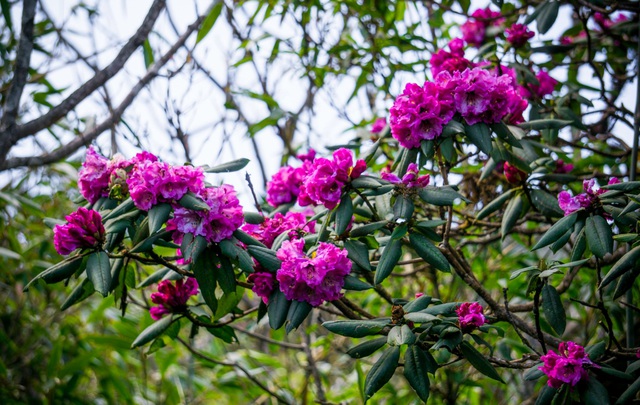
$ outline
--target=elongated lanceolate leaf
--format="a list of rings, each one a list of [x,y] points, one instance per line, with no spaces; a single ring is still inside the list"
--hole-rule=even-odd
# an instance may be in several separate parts
[[[475,369],[479,371],[483,374],[497,381],[504,383],[504,382],[496,370],[486,358],[469,343],[464,340],[459,346],[460,350],[464,356]]]
[[[365,381],[365,394],[366,398],[370,398],[386,384],[392,377],[398,364],[400,355],[400,346],[393,346],[388,348],[373,366],[367,375]]]
[[[375,285],[379,284],[389,276],[402,254],[402,242],[398,239],[392,239],[384,249],[375,273],[374,281]]]
[[[104,296],[108,295],[111,284],[111,268],[109,258],[106,252],[101,251],[99,252],[95,252],[89,255],[87,263],[87,277],[92,283],[95,290]]]
[[[542,296],[543,300],[542,305],[545,316],[547,320],[552,327],[559,335],[563,334],[566,327],[566,315],[559,295],[555,288],[548,284],[546,284],[542,289]]]
[[[594,215],[587,218],[585,231],[587,242],[592,253],[599,258],[603,258],[608,253],[612,253],[613,249],[613,236],[610,225],[607,222],[602,216]]]
[[[143,345],[151,341],[159,336],[167,330],[171,324],[173,320],[172,316],[167,316],[155,322],[149,326],[138,335],[132,344],[130,348],[135,348]]]
[[[422,401],[427,402],[429,395],[430,383],[428,375],[429,361],[424,351],[417,345],[410,345],[406,351],[404,359],[404,375],[411,386],[416,392]]]
[[[578,217],[578,213],[572,213],[571,215],[563,217],[550,228],[532,248],[532,250],[536,250],[549,245],[555,242],[563,235],[573,227],[576,222]]]

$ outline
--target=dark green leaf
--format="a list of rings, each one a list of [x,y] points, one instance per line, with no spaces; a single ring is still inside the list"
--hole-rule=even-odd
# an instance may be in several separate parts
[[[392,328],[389,332],[387,339],[387,343],[392,346],[398,346],[407,344],[412,345],[417,340],[415,335],[409,326],[405,324],[406,325],[397,325]]]
[[[236,285],[235,274],[232,266],[228,258],[224,256],[218,257],[221,266],[217,270],[217,279],[218,283],[222,290],[226,294],[230,294],[236,292]]]
[[[246,273],[254,273],[254,263],[251,257],[247,252],[247,251],[238,246],[230,240],[226,239],[220,242],[219,245],[221,249],[222,254],[229,258],[238,262],[240,269]]]
[[[342,197],[339,205],[336,210],[335,216],[336,232],[338,235],[342,235],[344,233],[351,222],[353,217],[353,204],[350,195],[346,192]]]
[[[600,284],[599,288],[603,288],[616,279],[621,276],[625,273],[632,270],[638,266],[638,261],[640,258],[640,245],[634,248],[628,252],[616,262],[614,264],[609,271]]]
[[[56,283],[69,278],[79,269],[83,261],[83,256],[75,256],[66,259],[48,268],[40,273],[23,288],[23,291],[28,291],[29,287],[38,279],[43,279],[48,284]]]
[[[61,311],[63,311],[75,304],[82,301],[87,298],[95,292],[93,285],[88,279],[84,279],[80,284],[76,286],[61,306]]]
[[[453,135],[460,134],[464,134],[465,132],[465,126],[461,123],[455,120],[451,120],[447,125],[443,128],[442,137],[449,137]]]
[[[386,226],[390,222],[385,220],[371,223],[361,226],[353,228],[350,232],[350,237],[359,237],[368,235]]]
[[[563,235],[568,231],[572,229],[578,218],[578,213],[575,212],[570,215],[562,218],[549,229],[542,237],[532,248],[532,250],[536,250],[549,245],[555,242]]]
[[[207,242],[204,237],[199,235],[194,238],[192,234],[185,234],[181,246],[181,252],[185,261],[188,263],[193,263],[198,260],[200,255],[207,247]]]
[[[132,349],[143,345],[153,340],[164,333],[168,329],[171,324],[173,320],[173,316],[167,316],[155,322],[149,326],[139,334],[133,342],[131,346]]]
[[[555,288],[549,284],[545,284],[542,289],[542,297],[543,299],[542,306],[547,320],[552,327],[559,335],[563,334],[566,327],[566,315],[559,295]]]
[[[414,210],[414,205],[412,200],[403,195],[398,195],[394,204],[393,208],[394,218],[396,219],[401,218],[406,220],[410,220],[413,214]]]
[[[580,390],[580,397],[583,404],[588,405],[610,405],[609,396],[607,390],[596,378],[590,378],[585,381],[587,388],[586,390]]]
[[[602,216],[596,215],[587,217],[586,222],[586,227],[585,229],[587,242],[592,253],[599,258],[603,258],[608,253],[612,253],[613,249],[613,236],[610,225],[607,222]]]
[[[511,195],[517,190],[511,189],[500,195],[495,199],[489,203],[480,211],[476,217],[479,221],[480,220],[488,216],[492,213],[496,211],[503,206],[505,202],[510,199]]]
[[[428,400],[430,387],[430,383],[428,375],[429,361],[423,350],[417,345],[410,345],[407,349],[404,359],[404,375],[411,386],[416,392],[422,401],[426,402]]]
[[[630,403],[636,396],[639,391],[640,393],[640,377],[638,377],[622,394],[617,400],[616,405],[622,405]]]
[[[261,265],[265,267],[268,271],[275,272],[280,268],[282,263],[277,257],[275,252],[265,247],[255,246],[247,246],[248,253],[258,261]]]
[[[390,275],[401,256],[402,252],[402,241],[398,239],[391,239],[383,251],[379,262],[375,272],[374,282],[377,286]]]
[[[365,394],[366,398],[370,398],[386,384],[392,377],[398,364],[400,355],[400,346],[393,346],[388,348],[373,366],[367,375],[365,381]]]
[[[209,307],[214,315],[215,314],[218,306],[218,300],[215,293],[217,282],[217,274],[219,261],[215,252],[212,248],[206,248],[192,264],[192,270],[198,283],[201,294],[203,297],[205,302]]]
[[[334,333],[344,336],[358,338],[378,334],[386,326],[391,322],[387,317],[383,319],[367,320],[355,320],[333,321],[327,321],[322,324],[325,328]]]
[[[533,130],[556,129],[560,129],[570,124],[574,121],[569,120],[549,119],[541,119],[522,123],[517,126],[526,130]]]
[[[167,203],[162,203],[154,206],[150,209],[148,213],[149,221],[149,233],[153,234],[160,229],[170,216],[172,209],[171,205]]]
[[[271,328],[276,330],[282,327],[287,319],[291,302],[287,300],[284,294],[279,290],[275,290],[271,295],[269,299],[269,303],[267,311],[269,318],[269,324]]]
[[[357,359],[367,357],[375,352],[384,346],[387,342],[387,337],[380,337],[362,343],[355,346],[347,351],[347,353],[351,358]]]
[[[345,278],[345,282],[343,287],[345,290],[360,291],[368,290],[373,288],[373,286],[363,281],[358,278],[348,274]]]
[[[224,341],[225,342],[230,344],[234,342],[238,342],[235,332],[230,326],[226,325],[220,327],[210,327],[206,328],[212,335]]]
[[[171,270],[167,268],[163,268],[155,272],[150,275],[136,286],[137,289],[143,288],[155,283],[163,279]]]
[[[261,213],[255,212],[244,212],[244,216],[245,222],[251,224],[258,225],[264,222],[265,218]]]
[[[435,268],[442,271],[449,272],[450,270],[450,265],[446,258],[438,248],[430,241],[425,237],[419,234],[411,233],[409,236],[411,245],[415,250],[418,255]]]
[[[532,381],[536,380],[545,375],[539,368],[543,363],[538,363],[533,366],[526,371],[525,371],[523,375],[523,379],[527,381]]]
[[[554,217],[562,217],[564,212],[560,209],[557,198],[553,196],[549,193],[545,191],[538,189],[532,189],[529,193],[531,200],[532,205],[545,216]]]
[[[488,155],[490,155],[493,149],[492,145],[491,134],[491,130],[487,124],[481,122],[470,126],[468,125],[465,126],[465,131],[466,135],[472,143],[478,147],[481,151]]]
[[[287,318],[288,322],[285,329],[287,334],[293,330],[298,328],[307,317],[313,308],[309,303],[302,301],[292,301],[287,314]]]
[[[464,341],[459,346],[460,350],[464,356],[475,369],[479,371],[483,374],[497,381],[504,383],[502,379],[495,369],[487,359],[469,343]]]
[[[550,1],[546,8],[542,9],[536,19],[538,30],[540,34],[544,34],[548,32],[555,22],[557,18],[560,6],[560,2],[556,1]]]
[[[535,405],[549,405],[552,403],[553,399],[558,392],[557,390],[547,385],[544,385],[540,391],[537,399]]]
[[[178,202],[179,205],[183,207],[194,211],[198,211],[209,210],[210,208],[207,203],[203,201],[200,197],[196,195],[191,192],[186,193]]]
[[[92,253],[88,258],[86,271],[88,279],[92,282],[94,289],[102,295],[107,296],[109,292],[109,288],[111,284],[111,271],[109,258],[106,252],[101,251]]]
[[[426,203],[438,206],[452,206],[457,198],[466,202],[470,202],[470,201],[458,193],[453,186],[444,186],[440,187],[428,186],[419,190],[418,194]]]
[[[586,348],[585,349],[585,350],[588,355],[590,360],[595,361],[599,360],[604,354],[606,350],[606,343],[603,341],[595,344]]]
[[[133,200],[129,197],[112,210],[107,214],[102,216],[104,222],[110,219],[115,218],[119,216],[128,212],[133,209],[136,210]]]
[[[426,309],[431,303],[433,299],[430,296],[424,295],[419,297],[414,300],[409,302],[403,306],[404,312],[408,313],[420,311]]]
[[[522,214],[523,208],[523,201],[522,194],[516,194],[514,198],[508,202],[502,221],[501,226],[501,231],[502,239],[504,239],[508,233],[513,227]]]
[[[347,251],[348,257],[350,259],[359,266],[364,269],[368,271],[372,270],[371,268],[367,246],[361,242],[349,239],[344,241],[344,246]]]
[[[351,186],[355,188],[362,189],[376,189],[383,185],[379,180],[373,177],[364,175],[350,181]]]
[[[234,230],[233,236],[237,239],[243,243],[248,246],[256,246],[264,248],[266,248],[266,246],[248,234],[243,231],[239,229],[235,231]]]

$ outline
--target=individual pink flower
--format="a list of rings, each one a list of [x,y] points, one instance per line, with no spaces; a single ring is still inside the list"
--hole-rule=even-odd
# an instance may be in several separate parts
[[[370,130],[370,132],[374,134],[378,134],[382,132],[386,127],[387,126],[386,119],[387,118],[381,117],[376,119],[372,126]]]
[[[461,39],[457,38],[450,41],[448,45],[450,52],[445,51],[444,49],[440,49],[435,53],[432,56],[429,63],[432,75],[435,78],[441,72],[448,72],[452,74],[458,71],[462,71],[468,68],[474,67],[473,63],[465,58],[463,46],[464,43]]]
[[[304,240],[299,239],[292,241],[284,241],[281,248],[277,252],[277,256],[282,262],[281,268],[277,271],[276,278],[280,284],[280,289],[288,300],[294,300],[306,302],[315,307],[320,305],[325,301],[333,301],[342,297],[341,290],[344,285],[344,279],[351,272],[352,263],[347,257],[347,251],[328,243],[320,242],[317,250],[312,253],[311,258],[304,253]]]
[[[469,332],[485,324],[486,319],[483,313],[483,307],[479,303],[475,302],[465,302],[460,305],[456,310],[456,314],[458,315],[460,327],[463,332]]]
[[[588,379],[588,375],[586,367],[599,367],[590,360],[583,347],[573,342],[561,342],[558,348],[558,354],[551,350],[545,355],[540,357],[544,364],[538,368],[548,376],[548,385],[553,388],[558,389],[564,384],[568,384],[573,388],[579,381]]]
[[[505,30],[506,36],[506,40],[515,48],[519,48],[525,45],[529,40],[535,36],[535,33],[529,30],[527,26],[522,24],[515,24]]]
[[[316,159],[309,165],[307,173],[300,188],[300,193],[298,197],[298,202],[301,206],[312,205],[324,205],[327,209],[332,209],[337,205],[340,200],[343,187],[352,179],[358,178],[362,174],[366,168],[366,163],[362,160],[358,160],[354,163],[352,154],[348,149],[340,148],[333,153],[333,159],[320,158]]]
[[[419,174],[419,169],[417,163],[410,163],[405,174],[401,179],[394,174],[390,173],[388,167],[383,168],[381,172],[381,178],[392,183],[397,184],[403,184],[409,188],[423,188],[427,186],[430,182],[430,178],[429,174],[421,176]]]
[[[566,174],[571,172],[573,170],[574,166],[574,165],[569,163],[565,163],[562,159],[559,159],[555,161],[556,166],[554,170],[554,173],[562,174]]]
[[[411,83],[407,84],[402,94],[398,96],[390,110],[390,123],[392,136],[404,147],[409,148],[419,147],[422,140],[431,140],[439,137],[442,133],[443,128],[452,118],[454,114],[453,101],[449,92],[445,92],[439,84],[432,82],[426,82],[423,86]]]
[[[558,201],[560,207],[564,212],[565,216],[569,215],[574,212],[582,208],[589,209],[596,207],[599,203],[598,196],[604,193],[606,190],[600,188],[595,179],[583,180],[583,189],[585,192],[572,197],[570,193],[566,191],[559,192]],[[617,184],[621,182],[615,177],[609,180],[608,185]]]
[[[316,151],[314,149],[310,148],[307,152],[307,153],[302,154],[298,154],[296,157],[300,160],[304,162],[307,161],[312,161],[314,160],[316,155]]]
[[[108,169],[109,164],[109,160],[100,155],[90,146],[87,150],[85,159],[78,174],[78,185],[80,192],[87,201],[91,204],[95,203],[99,198],[108,196],[108,191],[110,172]]]
[[[271,248],[275,238],[284,232],[288,232],[290,239],[298,238],[301,234],[314,232],[315,228],[315,221],[307,222],[307,216],[300,212],[293,212],[289,211],[284,215],[281,213],[277,213],[271,218],[267,217],[261,224],[252,224],[246,223],[241,227],[244,231],[268,247]]]
[[[171,280],[165,280],[159,283],[158,288],[158,292],[151,294],[151,301],[159,306],[150,307],[150,314],[153,320],[160,320],[165,314],[172,313],[177,313],[184,312],[187,308],[186,303],[190,297],[197,294],[198,290],[198,284],[195,278],[187,278],[185,282],[183,279],[176,280],[175,286]]]
[[[522,87],[520,91],[523,97],[530,99],[532,98],[531,92],[541,99],[547,95],[552,94],[558,81],[549,75],[547,71],[542,70],[535,76],[538,81],[539,85],[533,84],[528,84],[527,87]]]
[[[233,187],[229,185],[223,185],[219,187],[204,188],[200,191],[199,195],[209,207],[209,210],[196,211],[176,205],[174,205],[174,216],[167,221],[166,231],[174,231],[172,237],[176,243],[181,243],[184,234],[189,233],[195,236],[203,236],[207,241],[216,243],[231,237],[234,231],[242,225],[244,218],[242,210]]]
[[[296,168],[289,166],[284,166],[274,175],[267,185],[267,202],[274,207],[294,201],[298,196],[300,192],[300,188],[304,175],[304,170],[301,168]]]
[[[611,29],[615,25],[629,20],[628,16],[624,14],[620,14],[613,19],[610,18],[610,16],[606,16],[598,12],[594,14],[594,19],[599,26],[604,30],[602,31],[607,31]]]
[[[509,162],[504,162],[503,169],[506,180],[511,184],[518,185],[524,182],[528,178],[528,174],[515,166],[510,164]]]
[[[499,26],[504,22],[504,18],[500,18],[501,16],[500,12],[491,11],[489,7],[475,10],[470,19],[465,22],[461,27],[463,38],[465,42],[472,46],[478,47],[484,43],[487,27],[492,26]]]
[[[264,304],[268,304],[269,298],[274,289],[276,281],[276,276],[272,273],[264,271],[257,272],[250,274],[247,278],[248,283],[253,283],[252,291],[261,298]]]
[[[100,213],[94,210],[81,207],[78,210],[66,216],[67,223],[63,225],[59,224],[54,227],[54,246],[57,252],[62,255],[67,255],[79,248],[99,248],[105,239],[105,231]]]
[[[421,297],[424,296],[424,293],[420,292],[416,292],[418,293],[415,293],[415,297],[416,299]]]

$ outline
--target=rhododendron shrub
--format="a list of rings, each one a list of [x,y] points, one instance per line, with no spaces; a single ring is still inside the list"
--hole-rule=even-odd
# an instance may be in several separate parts
[[[394,77],[369,100],[376,108],[343,134],[338,146],[299,150],[298,138],[287,139],[287,157],[262,188],[247,181],[250,193],[229,173],[246,167],[246,158],[213,167],[175,165],[148,152],[108,159],[89,147],[77,179],[81,208],[53,226],[53,243],[60,257],[36,278],[52,283],[65,281],[74,285],[64,308],[84,301],[95,291],[113,298],[124,317],[134,315],[148,324],[131,343],[150,355],[171,340],[186,345],[198,358],[201,336],[239,345],[210,355],[212,363],[229,367],[243,366],[246,352],[258,360],[269,345],[300,351],[306,368],[304,392],[323,404],[346,401],[334,388],[354,386],[364,401],[395,402],[414,394],[423,401],[454,403],[465,392],[490,391],[498,403],[631,403],[640,391],[638,349],[634,342],[640,260],[640,183],[635,178],[634,150],[615,135],[621,124],[631,124],[631,115],[618,98],[627,82],[638,31],[620,17],[596,13],[585,4],[574,10],[580,23],[552,40],[546,39],[559,7],[571,6],[550,0],[533,7],[499,3],[473,12],[459,4],[467,19],[428,46],[428,57]],[[593,69],[601,89],[579,82],[573,67]],[[260,384],[267,394],[285,403],[298,391],[282,396],[272,387]],[[373,19],[368,28],[379,30],[387,21]],[[378,73],[363,70],[358,83]],[[481,394],[469,403],[495,400]],[[253,381],[267,373],[246,371]],[[246,341],[244,336],[264,342],[262,347]],[[355,368],[351,360],[369,357]],[[573,66],[567,72],[558,70],[557,65]],[[433,4],[434,13],[449,11]]]

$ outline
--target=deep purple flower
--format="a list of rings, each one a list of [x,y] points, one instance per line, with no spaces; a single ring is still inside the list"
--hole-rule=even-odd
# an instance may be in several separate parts
[[[535,36],[535,33],[529,30],[527,26],[522,24],[515,24],[505,30],[506,36],[507,36],[506,40],[510,43],[516,48],[519,48],[526,44],[529,40]]]
[[[454,114],[453,101],[449,92],[445,92],[439,84],[432,82],[426,82],[422,87],[412,83],[407,84],[402,94],[398,96],[390,110],[390,122],[392,135],[403,147],[410,148],[419,147],[421,141],[435,139],[441,135],[444,126],[450,121]]]
[[[91,145],[87,150],[86,157],[78,174],[78,184],[80,192],[87,201],[91,204],[95,203],[99,198],[108,196],[109,180],[110,176],[109,165],[109,160],[98,154]]]
[[[306,215],[300,212],[295,212],[289,211],[284,215],[281,213],[277,213],[271,218],[265,218],[261,224],[251,224],[247,223],[242,226],[243,231],[244,231],[271,249],[274,239],[284,232],[288,232],[290,240],[296,238],[302,233],[312,233],[315,229],[315,221],[307,223]]]
[[[166,229],[174,231],[172,238],[177,243],[181,243],[184,234],[189,233],[195,236],[202,236],[209,242],[219,242],[224,239],[230,238],[234,231],[242,225],[244,218],[242,210],[233,187],[229,185],[223,185],[219,187],[204,188],[200,191],[199,195],[210,208],[209,210],[194,211],[180,206],[174,206],[174,217],[168,220]]]
[[[556,389],[560,388],[564,384],[569,384],[572,388],[581,380],[588,379],[588,373],[584,366],[600,368],[590,360],[583,347],[573,342],[561,342],[558,348],[558,354],[551,350],[545,355],[540,357],[544,364],[538,368],[548,376],[548,385]]]
[[[561,159],[559,159],[555,162],[556,166],[554,170],[554,173],[564,174],[569,173],[573,170],[574,166],[575,165],[566,163]]]
[[[150,314],[153,320],[160,320],[166,314],[171,313],[182,312],[186,310],[186,303],[190,297],[197,294],[198,284],[195,278],[187,278],[187,280],[180,279],[176,281],[175,286],[171,280],[166,280],[159,283],[158,288],[158,292],[151,294],[151,301],[159,306],[150,307]]]
[[[269,298],[274,289],[276,281],[275,274],[269,272],[263,271],[259,272],[257,271],[251,274],[246,278],[249,283],[253,283],[252,291],[261,298],[264,303],[268,305]]]
[[[351,272],[352,263],[347,257],[347,251],[328,243],[321,242],[316,250],[308,257],[304,252],[304,240],[299,239],[292,241],[284,241],[281,248],[277,252],[277,256],[282,262],[281,268],[277,272],[276,277],[280,285],[280,289],[288,300],[294,300],[307,302],[313,306],[319,306],[325,301],[333,301],[342,297],[341,290],[344,285],[344,279]]]
[[[487,27],[492,26],[499,26],[504,22],[504,18],[500,18],[501,16],[500,12],[491,11],[489,7],[488,8],[475,10],[470,19],[465,22],[461,27],[463,38],[465,42],[472,46],[478,47],[484,43]]]
[[[474,64],[464,57],[463,42],[461,39],[457,38],[450,41],[448,45],[450,52],[445,51],[444,49],[440,49],[435,53],[432,56],[429,63],[432,75],[435,78],[441,72],[448,72],[452,74],[458,71],[462,71],[468,68],[472,68]]]
[[[269,204],[274,207],[294,201],[300,193],[300,187],[306,171],[302,168],[294,168],[290,166],[284,166],[274,175],[267,185],[267,195],[266,199]]]
[[[66,216],[67,223],[63,225],[56,225],[53,230],[54,234],[54,245],[57,252],[62,255],[67,255],[79,248],[97,248],[104,242],[105,236],[105,230],[102,221],[101,215],[97,211],[80,207],[78,210]]]
[[[518,185],[524,182],[528,177],[527,173],[521,170],[515,166],[510,164],[509,162],[504,162],[503,169],[506,180],[511,184]]]
[[[520,94],[525,98],[532,99],[532,93],[536,95],[540,99],[547,95],[552,94],[558,81],[549,75],[547,71],[542,70],[535,76],[539,84],[529,84],[525,87],[520,87]]]
[[[460,327],[463,332],[469,332],[476,328],[481,326],[485,324],[486,320],[483,311],[483,307],[479,303],[475,302],[465,302],[460,305],[456,310],[456,314],[458,315]]]
[[[298,202],[301,206],[312,205],[324,205],[327,209],[332,209],[337,205],[340,200],[343,187],[352,179],[358,178],[362,174],[366,168],[366,163],[362,160],[357,160],[354,165],[352,153],[348,149],[340,148],[333,153],[333,159],[319,158],[309,165],[307,173],[300,188],[300,192]]]
[[[386,119],[387,118],[381,117],[376,119],[372,126],[370,130],[370,132],[374,134],[378,134],[382,132],[385,128],[387,126]]]

